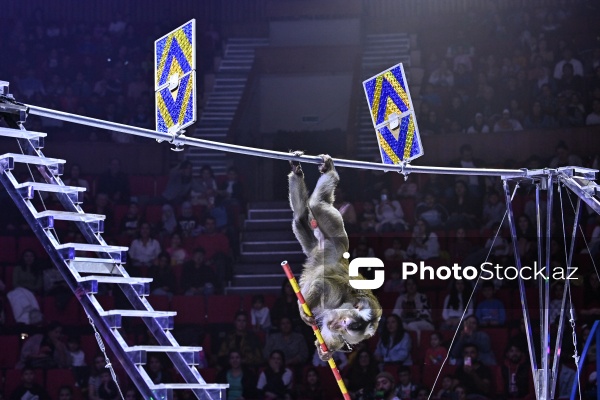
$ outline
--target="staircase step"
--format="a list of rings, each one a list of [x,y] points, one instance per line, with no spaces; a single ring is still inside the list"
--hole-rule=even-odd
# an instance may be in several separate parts
[[[54,227],[54,220],[59,220],[79,222],[86,222],[95,233],[104,232],[104,227],[105,215],[93,214],[51,210],[47,211],[39,212],[34,216],[41,222],[43,229],[50,229]]]
[[[160,384],[150,384],[149,386],[151,390],[161,390],[166,389],[183,390],[187,389],[191,390],[196,389],[205,389],[209,392],[208,394],[212,396],[218,396],[213,398],[218,399],[223,398],[221,391],[226,389],[230,386],[227,384],[221,384],[207,383],[203,384],[197,383],[162,383]],[[214,388],[214,392],[210,390]]]
[[[177,313],[173,311],[162,311],[140,310],[105,310],[99,311],[99,315],[102,316],[107,323],[112,328],[120,328],[122,325],[122,317],[152,318],[154,318],[164,331],[173,329],[174,323],[174,317]]]
[[[301,252],[302,250],[300,244],[295,240],[293,241],[267,241],[247,242],[243,242],[241,246],[242,248],[242,254],[258,253],[271,251],[276,252]]]
[[[128,284],[149,283],[153,281],[153,278],[132,277],[114,276],[90,275],[91,276],[86,276],[77,280],[81,282],[88,281],[96,281],[100,283]]]
[[[79,204],[83,202],[83,192],[87,189],[79,187],[67,186],[56,184],[51,184],[35,182],[25,182],[20,184],[15,185],[15,189],[19,192],[23,199],[33,199],[34,195],[34,191],[40,191],[66,194],[70,198],[73,203]]]
[[[277,230],[269,231],[243,231],[243,237],[245,241],[275,241],[273,242],[284,240],[296,240],[295,236],[291,228],[291,222],[287,227],[287,229],[278,231]]]
[[[247,230],[278,230],[291,229],[291,219],[265,219],[261,220],[248,220],[244,221],[244,225]]]
[[[120,270],[117,268],[115,263],[112,259],[92,258],[80,257],[76,257],[69,262],[70,267],[79,273],[91,273],[96,274],[100,273],[105,274],[121,274]]]
[[[257,210],[253,209],[248,211],[248,219],[254,220],[267,219],[286,219],[290,220],[293,218],[293,214],[292,210],[288,207],[289,208],[277,209],[271,209]]]
[[[271,275],[276,274],[280,272],[281,264],[282,259],[277,263],[238,263],[235,268],[236,276],[241,275]],[[295,274],[299,274],[302,270],[302,266],[303,262],[296,262],[294,263],[290,262],[290,266]]]
[[[280,268],[280,263],[285,260],[289,261],[291,263],[303,263],[307,257],[303,253],[299,252],[281,252],[281,254],[275,253],[268,253],[260,254],[256,253],[250,254],[242,254],[240,257],[240,262],[247,263],[272,263],[275,267],[279,266]]]
[[[81,251],[87,252],[104,253],[109,254],[115,262],[121,262],[121,260],[126,260],[126,254],[128,247],[93,244],[73,243],[60,244],[55,248],[61,252],[65,260],[72,260],[76,258],[76,252]]]
[[[45,133],[15,129],[10,128],[0,127],[0,136],[24,139],[29,139],[42,138],[48,135]]]
[[[286,274],[282,273],[280,274],[245,274],[235,275],[233,278],[233,285],[236,287],[245,287],[268,286],[273,286],[275,287],[279,285],[286,279]]]
[[[30,164],[37,165],[41,165],[49,167],[53,174],[53,175],[58,176],[63,174],[64,170],[64,165],[66,161],[61,159],[50,158],[27,155],[12,153],[7,153],[0,156],[0,161],[12,159],[14,162]],[[5,169],[12,169],[12,164],[9,160],[9,167]]]
[[[132,346],[124,347],[124,350],[129,353],[131,360],[137,365],[141,365],[146,364],[147,357],[147,353],[179,353],[185,360],[188,365],[198,365],[200,362],[200,352],[202,351],[202,347],[179,346],[163,346],[141,345],[139,346]]]

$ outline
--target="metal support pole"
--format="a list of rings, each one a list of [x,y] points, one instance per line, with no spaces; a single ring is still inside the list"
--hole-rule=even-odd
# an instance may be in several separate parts
[[[550,400],[548,391],[550,383],[549,368],[550,335],[549,328],[550,323],[549,318],[550,294],[550,259],[551,255],[550,251],[551,243],[551,229],[553,202],[554,176],[551,172],[548,177],[547,192],[546,233],[546,248],[545,271],[547,278],[544,283],[544,304],[542,305],[544,314],[542,322],[543,340],[541,344],[542,348],[541,359],[542,366],[541,375],[541,385],[538,391],[540,396],[537,399]]]
[[[184,135],[176,136],[165,133],[102,120],[53,110],[31,105],[27,105],[29,113],[40,116],[125,133],[169,142],[177,146],[187,145],[221,151],[284,160],[320,164],[323,160],[318,156],[311,156],[307,155],[299,156],[284,152],[255,148],[188,137]],[[394,165],[343,159],[334,159],[336,167],[346,167],[373,170],[396,171],[404,174],[413,173],[489,176],[516,177],[527,177],[527,170],[463,168],[456,168],[417,166],[405,164]]]
[[[562,341],[565,321],[564,317],[566,301],[566,297],[570,287],[570,280],[566,279],[563,294],[561,305],[561,310],[559,319],[557,336],[552,367],[551,375],[550,398],[554,398],[558,375],[558,365],[561,353]],[[566,273],[567,278],[571,267],[573,258],[574,247],[581,207],[581,199],[578,198],[574,219],[572,235],[565,273]],[[562,204],[562,194],[559,198]]]
[[[542,230],[541,198],[540,193],[540,182],[536,186],[536,220],[537,242],[537,248],[538,258],[537,262],[540,269],[543,264],[542,247],[543,247]],[[539,302],[539,306],[540,322],[543,321],[544,312],[543,314],[544,307],[543,306],[544,302],[543,289],[543,279],[540,275],[537,279],[538,286]],[[544,334],[543,330],[540,328],[540,343],[541,347],[540,351],[543,352]],[[533,380],[537,384],[539,380],[535,379]],[[537,375],[533,375],[534,377]]]
[[[526,293],[523,280],[520,275],[522,265],[519,253],[517,239],[515,220],[511,200],[510,192],[507,180],[503,180],[503,186],[505,193],[507,211],[508,221],[511,233],[513,250],[515,258],[515,266],[519,272],[519,276],[518,280],[520,296],[526,332],[527,341],[532,372],[534,377],[538,366],[537,365],[535,354],[535,349],[533,341],[533,334],[530,321],[529,311],[527,305]]]

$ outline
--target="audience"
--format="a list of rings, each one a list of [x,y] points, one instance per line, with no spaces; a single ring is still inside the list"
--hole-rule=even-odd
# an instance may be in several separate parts
[[[410,336],[404,329],[401,318],[394,314],[390,314],[385,321],[385,328],[382,332],[374,354],[375,359],[384,364],[389,364],[412,365],[411,352],[412,342]]]

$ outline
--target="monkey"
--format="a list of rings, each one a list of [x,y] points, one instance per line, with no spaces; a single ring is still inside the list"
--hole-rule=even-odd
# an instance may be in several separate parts
[[[302,168],[299,162],[290,160],[291,170],[288,176],[290,205],[293,212],[292,229],[304,252],[307,257],[299,281],[300,289],[313,316],[309,318],[299,303],[299,310],[302,320],[309,326],[318,325],[329,352],[323,352],[318,343],[315,342],[321,360],[327,361],[335,351],[351,351],[351,345],[357,344],[375,334],[382,314],[381,307],[377,299],[370,290],[358,290],[349,285],[349,241],[340,212],[333,206],[334,191],[339,182],[339,176],[334,167],[333,159],[329,155],[321,154],[322,163],[318,167],[321,174],[313,192],[309,198]],[[291,153],[300,157],[303,152],[298,151]],[[365,279],[361,275],[357,279]]]

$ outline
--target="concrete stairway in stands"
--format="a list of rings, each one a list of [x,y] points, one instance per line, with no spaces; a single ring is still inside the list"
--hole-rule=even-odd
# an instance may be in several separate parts
[[[244,91],[248,76],[253,64],[255,48],[268,45],[268,39],[260,38],[243,38],[237,39],[233,38],[228,40],[225,46],[223,57],[215,77],[214,89],[208,97],[204,109],[199,118],[196,129],[188,134],[197,138],[221,142],[226,142],[229,130]],[[224,174],[228,166],[228,158],[226,153],[194,147],[187,150],[186,158],[192,162],[197,173],[203,165],[210,165],[216,174]]]
[[[298,277],[305,257],[291,229],[292,214],[288,202],[262,202],[249,205],[248,216],[243,229],[241,247],[241,256],[236,266],[232,285],[227,288],[227,293],[236,293],[240,294],[253,293],[278,293],[285,278],[281,265],[282,261],[287,260]]]
[[[407,74],[411,63],[411,39],[409,34],[405,33],[396,33],[394,34],[372,34],[365,37],[363,54],[362,59],[362,79],[364,80],[401,62],[404,66],[405,71]],[[360,110],[360,127],[357,142],[357,152],[356,157],[361,160],[365,160],[372,161],[376,156],[379,161],[379,152],[366,98],[362,95]]]

